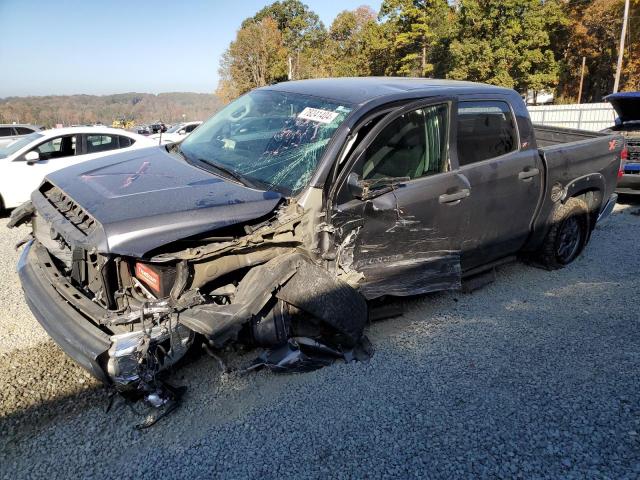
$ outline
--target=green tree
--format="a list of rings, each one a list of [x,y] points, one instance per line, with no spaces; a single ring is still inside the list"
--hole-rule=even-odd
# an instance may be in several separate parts
[[[583,56],[586,60],[586,68],[581,102],[599,101],[613,89],[615,71],[617,62],[620,32],[622,27],[622,14],[625,0],[587,0],[579,2],[568,2],[563,6],[568,19],[568,24],[555,35],[554,44],[559,47],[556,56],[561,59],[560,83],[557,92],[563,97],[577,101],[582,61]],[[635,90],[640,89],[640,27],[640,0],[633,0],[631,4],[630,16],[621,83],[621,89]]]
[[[415,76],[429,76],[440,69],[433,62],[442,62],[441,54],[444,46],[448,45],[452,30],[454,12],[446,0],[384,0],[381,7],[379,17],[387,26],[386,34],[392,47],[392,54],[394,61],[388,73]]]
[[[265,18],[270,18],[275,21],[283,39],[283,44],[287,51],[287,56],[285,60],[289,79],[305,78],[309,76],[313,76],[319,63],[319,54],[326,38],[326,29],[316,13],[299,0],[283,0],[274,2],[260,10],[251,18],[244,21],[242,27],[247,23],[259,21]]]
[[[236,37],[222,57],[219,70],[220,80],[216,94],[224,101],[228,101],[254,88],[266,85],[275,81],[280,80],[286,75],[285,60],[287,51],[283,44],[282,35],[275,20],[267,17],[257,21],[245,22],[243,27],[239,30]]]
[[[451,44],[451,69],[447,76],[451,78],[478,81],[513,88],[521,92],[531,89],[536,91],[553,88],[557,83],[559,67],[550,44],[550,33],[560,27],[565,20],[557,0],[460,0],[459,7],[457,34]]]
[[[388,46],[384,39],[381,27],[376,20],[376,13],[369,7],[363,6],[353,11],[344,11],[338,14],[330,27],[324,49],[323,61],[325,65],[325,71],[328,76],[358,76],[379,75],[384,73],[384,67],[380,67],[376,61]]]

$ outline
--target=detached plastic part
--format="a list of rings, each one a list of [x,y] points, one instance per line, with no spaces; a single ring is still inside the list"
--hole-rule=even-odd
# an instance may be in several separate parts
[[[285,345],[272,349],[263,352],[246,371],[250,371],[263,368],[267,368],[275,373],[301,373],[315,370],[330,365],[336,360],[341,359],[348,363],[354,361],[368,361],[373,354],[373,346],[366,336],[362,336],[356,345],[351,349],[343,350],[339,347],[334,347],[308,337],[292,337]]]

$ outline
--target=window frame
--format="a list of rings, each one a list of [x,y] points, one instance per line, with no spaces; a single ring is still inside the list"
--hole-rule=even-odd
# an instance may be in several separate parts
[[[74,155],[67,156],[63,157],[51,158],[41,158],[40,160],[52,161],[61,159],[62,158],[66,158],[75,157],[81,154],[80,149],[80,145],[82,141],[82,138],[78,139],[83,135],[76,133],[72,133],[70,134],[63,134],[53,137],[51,137],[33,146],[20,155],[16,160],[21,161],[25,161],[26,154],[37,149],[41,146],[47,143],[52,142],[57,139],[61,139],[65,137],[76,137],[75,147],[75,151]]]
[[[447,147],[448,156],[447,160],[448,170],[439,173],[417,177],[402,183],[407,184],[417,182],[440,175],[448,174],[458,169],[457,146],[457,124],[457,112],[458,98],[454,96],[435,96],[433,97],[424,97],[417,100],[412,100],[401,106],[391,107],[388,113],[382,113],[383,117],[356,146],[353,151],[349,153],[343,167],[338,173],[333,186],[330,190],[330,204],[335,207],[340,193],[346,186],[348,176],[368,148],[382,131],[395,120],[406,113],[428,107],[441,104],[448,104]],[[359,123],[358,128],[354,129],[354,134],[371,119],[381,114],[379,109],[376,114],[366,115]],[[338,163],[344,154],[341,150],[341,155],[334,160]],[[349,138],[344,143],[349,144]],[[384,112],[384,105],[380,108]]]
[[[475,162],[470,163],[460,166],[458,157],[455,158],[458,164],[458,169],[462,169],[479,165],[518,153],[521,151],[522,147],[520,137],[520,131],[516,115],[512,105],[508,99],[499,97],[478,97],[470,96],[462,98],[457,102],[456,111],[456,123],[455,127],[456,133],[456,153],[457,151],[458,112],[460,105],[464,103],[495,102],[500,102],[506,104],[511,115],[512,120],[516,135],[516,148],[506,153],[495,157],[491,157]]]
[[[135,139],[132,138],[125,135],[119,134],[117,136],[118,147],[117,148],[118,150],[132,147],[135,143]],[[124,146],[122,144],[122,140],[124,137],[129,143],[128,145]]]

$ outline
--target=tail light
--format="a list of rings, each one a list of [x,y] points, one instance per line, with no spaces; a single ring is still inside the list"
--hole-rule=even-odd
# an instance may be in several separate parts
[[[626,146],[621,150],[620,155],[620,163],[617,178],[620,179],[624,174],[624,165],[628,159],[629,154],[628,149]]]
[[[158,298],[162,298],[168,296],[175,282],[176,270],[174,266],[159,265],[155,265],[147,263],[137,262],[135,264],[135,277],[151,290]]]

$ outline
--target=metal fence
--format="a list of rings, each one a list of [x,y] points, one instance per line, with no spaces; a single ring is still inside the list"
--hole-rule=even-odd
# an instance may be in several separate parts
[[[609,103],[595,103],[591,104],[550,105],[540,106],[529,106],[528,109],[533,123],[542,125],[581,129],[594,131],[598,131],[612,126],[616,117],[616,113]]]

